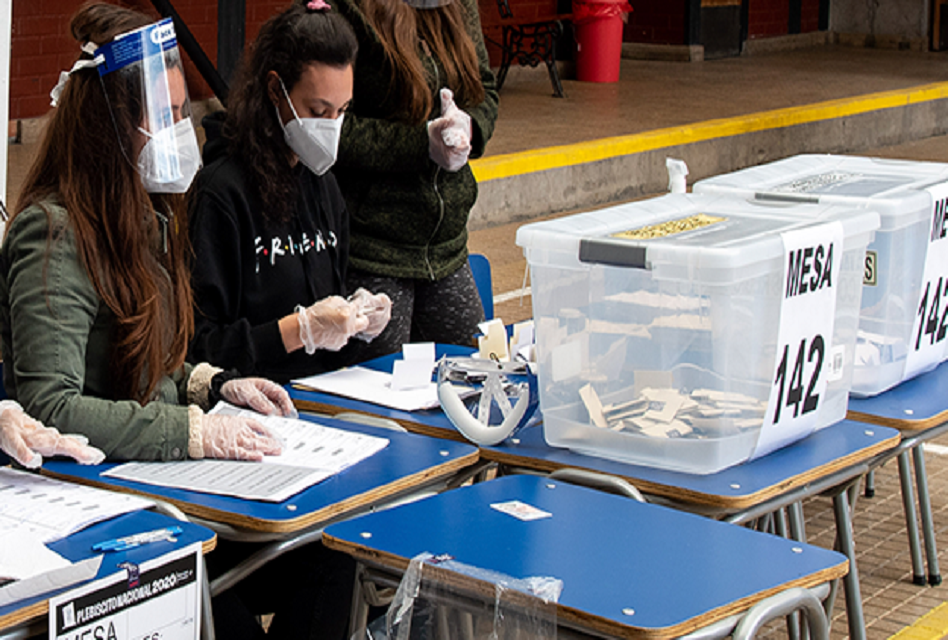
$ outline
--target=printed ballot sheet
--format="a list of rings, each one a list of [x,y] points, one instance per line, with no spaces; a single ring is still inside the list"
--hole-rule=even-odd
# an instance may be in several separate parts
[[[153,501],[126,494],[121,494],[51,479],[32,473],[0,467],[0,537],[13,530],[27,533],[40,542],[53,542],[94,523],[109,519],[121,514],[147,508],[153,505]]]
[[[259,414],[222,403],[213,412],[254,418],[275,433],[283,442],[283,452],[278,456],[267,456],[262,463],[210,459],[174,462],[124,464],[107,471],[102,475],[130,481],[261,501],[281,502],[312,485],[316,484],[373,455],[388,445],[388,439],[330,427],[308,421]]]
[[[139,565],[127,562],[120,563],[121,571],[51,599],[48,614],[49,638],[64,640],[104,638],[129,639],[193,640],[199,639],[201,611],[200,587],[202,580],[201,543],[195,543]]]

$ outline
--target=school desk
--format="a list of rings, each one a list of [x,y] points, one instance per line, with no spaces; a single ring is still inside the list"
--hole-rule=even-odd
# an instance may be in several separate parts
[[[744,610],[764,598],[792,587],[811,587],[840,577],[847,571],[847,559],[839,553],[687,513],[544,478],[517,475],[471,485],[424,500],[327,527],[323,539],[326,546],[348,553],[373,572],[401,575],[419,553],[448,554],[457,563],[519,579],[535,576],[561,579],[564,585],[555,609],[557,624],[599,636],[665,638],[691,633]],[[465,597],[495,601],[493,585],[455,574],[443,577]],[[526,522],[491,506],[516,500],[551,515]]]
[[[454,427],[439,408],[429,410],[409,412],[331,394],[303,389],[291,384],[286,387],[297,409],[302,412],[314,412],[332,415],[345,412],[355,412],[393,420],[411,432],[435,437],[463,442],[468,442]],[[394,361],[402,358],[399,353],[373,359],[359,365],[373,370],[391,373]],[[437,344],[436,349],[436,359],[446,356],[450,357],[469,356],[476,351],[470,347]]]
[[[914,467],[918,492],[918,510],[921,517],[923,538],[928,564],[928,584],[939,585],[941,581],[923,448],[923,444],[948,431],[948,363],[943,363],[932,371],[913,378],[871,398],[850,398],[848,419],[899,429],[903,437],[898,453],[898,463],[904,510],[913,566],[913,579],[916,584],[925,585],[925,577],[919,545],[914,495],[910,469],[910,454]]]
[[[172,519],[162,514],[151,511],[136,511],[94,524],[65,538],[49,544],[48,547],[72,562],[79,562],[99,554],[92,551],[92,545],[98,542],[174,525],[184,529],[175,542],[167,541],[154,542],[124,551],[106,553],[94,579],[103,578],[125,569],[119,569],[117,565],[126,561],[140,564],[196,542],[201,542],[203,553],[211,552],[217,542],[213,531],[195,524]],[[45,629],[49,598],[79,585],[72,585],[66,589],[17,602],[0,608],[0,639],[27,637]]]
[[[854,486],[887,452],[900,445],[899,431],[884,427],[867,428],[859,423],[844,421],[760,459],[708,475],[694,475],[613,461],[548,446],[542,436],[542,425],[529,427],[501,445],[481,448],[481,459],[528,472],[551,473],[566,469],[588,470],[624,479],[645,492],[685,509],[737,523],[746,522],[773,513],[778,514],[778,528],[783,526],[781,509],[788,509],[790,534],[804,540],[802,499],[828,492],[833,497],[837,531],[843,551],[854,562],[844,584],[851,638],[865,638],[865,631],[853,543],[850,501],[855,500]],[[369,403],[359,403],[330,394],[317,394],[291,388],[290,392],[301,411],[308,407],[334,414],[343,411],[357,411],[395,420],[406,428],[456,440],[462,438],[442,411],[397,412]],[[393,361],[402,356],[395,354],[368,361],[361,366],[391,372]],[[471,349],[437,345],[437,355],[466,355]],[[304,404],[317,398],[319,403]]]
[[[371,457],[279,503],[271,503],[195,492],[109,478],[100,475],[115,464],[87,467],[69,462],[49,462],[44,464],[44,472],[52,476],[111,489],[141,494],[170,503],[223,537],[242,541],[270,543],[243,563],[215,579],[210,586],[212,596],[220,594],[269,561],[297,547],[319,541],[324,526],[441,487],[478,460],[478,450],[470,445],[338,421],[302,416],[326,425],[388,438],[389,445]]]

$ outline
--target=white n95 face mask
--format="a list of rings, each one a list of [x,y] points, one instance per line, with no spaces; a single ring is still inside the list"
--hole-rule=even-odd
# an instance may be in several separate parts
[[[304,165],[317,175],[324,175],[336,161],[344,114],[340,114],[336,119],[320,118],[310,118],[300,119],[290,99],[281,78],[280,83],[294,118],[284,125],[277,109],[277,118],[283,129],[286,143]]]
[[[185,193],[201,166],[201,160],[196,135],[190,118],[184,118],[170,127],[166,127],[153,134],[140,129],[148,138],[138,157],[138,170],[145,188],[148,193]]]

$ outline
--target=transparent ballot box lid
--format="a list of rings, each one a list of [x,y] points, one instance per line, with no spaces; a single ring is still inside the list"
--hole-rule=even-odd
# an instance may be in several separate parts
[[[677,194],[523,226],[516,235],[530,265],[541,406],[547,443],[617,460],[695,473],[709,473],[765,453],[844,418],[851,379],[865,250],[880,222],[874,211],[839,205],[749,202],[738,198]]]
[[[867,251],[864,268],[864,286],[852,392],[856,396],[873,396],[936,366],[948,356],[948,336],[933,319],[948,301],[948,242],[945,238],[945,211],[948,200],[948,164],[832,155],[802,155],[702,180],[693,186],[696,193],[733,196],[760,201],[790,201],[857,206],[874,209],[880,216],[880,229]]]

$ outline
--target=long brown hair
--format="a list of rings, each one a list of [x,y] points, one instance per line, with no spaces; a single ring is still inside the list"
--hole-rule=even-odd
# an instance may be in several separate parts
[[[110,363],[115,399],[134,399],[145,405],[163,376],[182,367],[194,324],[189,277],[184,261],[187,247],[184,199],[180,196],[148,196],[135,167],[133,133],[143,120],[140,79],[134,74],[117,71],[100,78],[95,67],[73,71],[51,117],[37,157],[30,170],[13,217],[30,206],[56,202],[65,208],[76,242],[78,255],[98,295],[115,316],[111,346]],[[89,4],[81,8],[71,19],[70,33],[80,45],[89,42],[102,46],[117,35],[151,23],[154,19],[133,10],[106,4]],[[160,228],[156,211],[169,218],[168,251],[163,254]],[[49,243],[61,241],[66,229],[50,227]]]
[[[253,175],[263,203],[263,216],[270,222],[284,222],[293,216],[297,193],[297,179],[290,170],[288,146],[285,141],[275,108],[267,91],[268,73],[273,70],[278,74],[289,93],[297,85],[306,64],[319,63],[342,69],[354,65],[358,49],[356,37],[348,23],[337,14],[294,5],[266,20],[243,59],[231,91],[224,131],[230,153],[242,159],[244,165]]]
[[[378,33],[391,69],[390,85],[401,108],[400,117],[409,123],[418,124],[426,121],[432,109],[433,97],[423,62],[419,54],[419,46],[427,47],[431,53],[442,65],[446,76],[441,83],[454,91],[456,103],[463,107],[477,104],[484,100],[485,92],[481,81],[475,45],[465,27],[465,16],[459,0],[453,0],[447,5],[432,9],[415,9],[402,0],[358,0],[359,5],[371,27]]]

